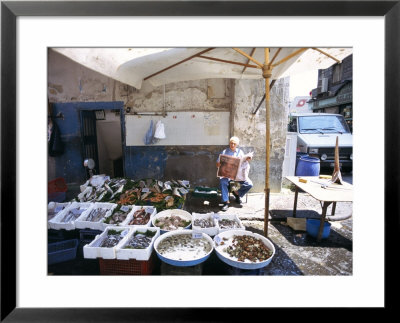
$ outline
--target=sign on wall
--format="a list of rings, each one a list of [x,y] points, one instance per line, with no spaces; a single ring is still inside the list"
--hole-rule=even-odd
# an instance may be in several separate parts
[[[126,125],[126,146],[145,146],[145,137],[152,120],[154,131],[156,123],[160,120],[164,125],[165,139],[160,139],[151,145],[161,146],[168,145],[227,145],[229,141],[230,112],[168,112],[166,117],[147,115],[125,115]]]

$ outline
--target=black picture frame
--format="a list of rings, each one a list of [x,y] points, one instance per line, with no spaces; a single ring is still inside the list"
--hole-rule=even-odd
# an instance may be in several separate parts
[[[395,306],[390,300],[390,287],[398,286],[398,273],[389,280],[390,261],[397,257],[398,251],[390,241],[399,234],[399,145],[400,139],[398,122],[399,118],[400,58],[400,1],[366,1],[120,1],[73,1],[69,2],[45,1],[2,1],[1,6],[1,186],[1,321],[10,322],[84,322],[88,321],[105,322],[150,321],[160,322],[171,321],[235,321],[240,318],[241,308],[232,309],[222,308],[206,309],[184,308],[131,309],[103,308],[16,308],[16,243],[16,208],[16,125],[16,20],[18,16],[385,16],[385,128],[384,132],[385,142],[385,180],[385,271],[385,308],[390,309]],[[260,309],[253,309],[251,317],[260,317]],[[370,65],[372,75],[374,64]]]

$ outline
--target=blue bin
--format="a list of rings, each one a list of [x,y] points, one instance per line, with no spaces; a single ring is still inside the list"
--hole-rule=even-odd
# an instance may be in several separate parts
[[[307,219],[306,224],[306,229],[307,233],[317,239],[319,230],[320,224],[320,220],[314,219]],[[330,229],[331,225],[329,222],[324,222],[323,232],[322,233],[322,237],[320,238],[326,238],[328,237],[330,233]]]
[[[304,155],[299,158],[296,169],[296,176],[319,176],[320,172],[320,162],[319,158],[313,157],[311,157],[307,155]]]

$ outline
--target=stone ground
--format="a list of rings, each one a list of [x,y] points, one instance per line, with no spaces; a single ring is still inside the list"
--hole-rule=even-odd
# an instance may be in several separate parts
[[[343,275],[348,276],[353,274],[352,231],[352,217],[346,220],[331,222],[330,236],[318,242],[304,231],[294,231],[287,223],[287,218],[292,216],[294,200],[294,191],[286,188],[279,193],[270,193],[268,237],[274,244],[276,251],[275,255],[270,264],[257,272],[239,271],[223,263],[214,253],[198,268],[183,270],[178,267],[170,268],[155,258],[155,266],[152,275],[169,274],[196,274],[200,272],[204,275],[227,275],[234,274],[281,275],[285,276],[290,275]],[[219,204],[219,197],[208,199],[201,197],[195,197],[189,194],[183,208],[189,212],[195,212],[199,213],[214,212],[222,214],[237,214],[247,230],[264,235],[264,211],[265,199],[263,193],[248,194],[247,202],[241,207],[235,203],[232,196],[230,207],[226,212],[221,212]],[[99,275],[99,261],[82,258],[82,245],[79,245],[77,259],[49,266],[49,275]],[[299,191],[296,218],[319,218],[321,210],[321,203],[306,193]],[[336,204],[336,214],[352,214],[352,203],[344,202]],[[75,230],[67,233],[72,238],[79,238],[79,234]],[[347,182],[352,183],[351,175],[343,178]],[[329,206],[327,215],[332,209]]]

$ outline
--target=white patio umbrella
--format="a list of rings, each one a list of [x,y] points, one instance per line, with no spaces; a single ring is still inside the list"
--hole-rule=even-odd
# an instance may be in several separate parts
[[[270,82],[286,75],[290,68],[298,73],[311,68],[326,68],[335,63],[340,62],[340,58],[346,57],[351,49],[325,48],[295,48],[291,47],[281,48],[225,48],[52,48],[56,51],[85,66],[107,76],[134,87],[140,89],[144,82],[149,82],[154,86],[183,81],[214,78],[255,79],[265,78],[266,136],[265,206],[264,223],[264,235],[268,236],[269,202],[270,189],[269,184],[270,139]]]

